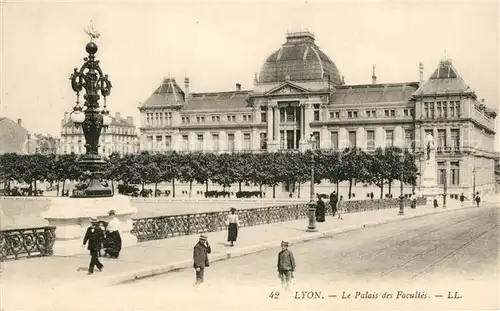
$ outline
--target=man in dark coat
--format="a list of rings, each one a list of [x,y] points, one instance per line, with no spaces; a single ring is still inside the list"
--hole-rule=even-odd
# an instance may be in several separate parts
[[[333,191],[330,196],[330,203],[329,201],[330,206],[332,209],[332,215],[334,218],[337,211],[338,196],[336,192],[337,191]]]
[[[293,273],[295,270],[295,262],[293,254],[288,248],[289,245],[288,242],[282,241],[281,245],[282,249],[278,255],[277,270],[283,286],[286,291],[290,290],[291,280],[293,277]]]
[[[460,195],[460,198],[461,206],[465,205],[464,204],[465,197],[463,193]]]
[[[90,251],[91,259],[88,271],[88,275],[93,274],[95,265],[101,272],[103,268],[103,264],[99,261],[98,254],[100,251],[104,238],[104,233],[99,226],[99,220],[94,217],[90,218],[91,226],[87,230],[83,242],[83,248],[88,241],[88,247],[86,248]]]
[[[479,207],[481,199],[479,195],[479,192],[477,192],[475,198],[475,202],[476,200],[477,207]]]
[[[193,255],[193,268],[195,268],[196,274],[196,279],[195,286],[203,283],[204,279],[204,269],[209,266],[208,254],[212,253],[211,252],[211,248],[209,244],[205,235],[201,235],[198,243],[194,246]]]

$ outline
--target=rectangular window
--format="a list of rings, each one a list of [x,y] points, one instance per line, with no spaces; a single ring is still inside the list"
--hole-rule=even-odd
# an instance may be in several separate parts
[[[319,104],[315,104],[314,107],[314,121],[319,121],[320,119],[320,106]]]
[[[395,117],[395,110],[390,110],[390,113],[391,117]]]
[[[155,122],[156,120],[155,124],[156,126],[160,125],[160,115],[159,113],[155,113],[155,118],[156,116]]]
[[[339,148],[339,139],[338,132],[334,131],[336,132],[331,132],[331,148],[335,150]]]
[[[231,116],[227,116],[227,122],[231,122]]]
[[[384,110],[385,117],[389,117],[390,115],[390,111],[388,110]]]
[[[394,131],[392,130],[386,130],[386,147],[393,147],[394,145]]]
[[[212,136],[212,143],[213,147],[212,150],[214,151],[218,151],[220,150],[219,143],[219,134],[213,133]]]
[[[168,136],[165,136],[165,149],[168,150],[172,150],[172,137],[170,135],[166,135]]]
[[[454,185],[458,185],[460,184],[459,175],[459,162],[451,162],[450,164],[451,172],[450,184]]]
[[[374,149],[375,147],[375,131],[371,130],[367,130],[366,132],[367,142],[367,149]]]
[[[348,118],[353,118],[353,116],[352,111],[349,111],[347,112]]]
[[[267,148],[267,133],[263,132],[261,132],[260,135],[260,149],[262,150],[266,150]]]
[[[435,118],[434,103],[430,103],[430,118],[434,118],[433,119]]]
[[[251,150],[251,140],[250,133],[244,133],[243,146],[243,150]]]
[[[406,148],[412,148],[414,147],[414,143],[413,130],[409,129],[405,129],[404,131],[405,139],[405,144]]]
[[[181,150],[186,151],[188,150],[188,145],[189,139],[188,135],[182,135],[182,143]]]
[[[441,129],[439,130],[438,131],[438,135],[437,148],[443,150],[447,146],[446,139],[446,130],[442,129]]]
[[[440,118],[444,117],[443,116],[442,111],[442,102],[436,102],[437,117]]]
[[[296,121],[295,110],[296,107],[290,106],[288,107],[286,107],[286,122],[294,122]]]
[[[153,136],[147,136],[147,150],[152,151],[153,149]]]
[[[198,115],[196,118],[196,123],[200,123],[201,119]]]
[[[448,116],[448,101],[447,103],[446,101],[442,103],[442,108],[443,112],[442,113],[444,118],[447,118]]]
[[[285,107],[281,107],[279,110],[280,120],[281,123],[285,122],[285,116],[286,112]]]
[[[425,102],[424,105],[424,117],[426,118],[430,118],[430,111],[429,104],[430,106],[429,102]]]
[[[196,150],[201,151],[203,150],[204,135],[202,134],[197,134],[197,143]]]
[[[162,142],[162,138],[164,137],[161,136],[156,136],[156,150],[163,150]]]
[[[216,116],[211,116],[212,123],[215,123],[216,120]]]
[[[261,111],[261,122],[267,122],[267,107],[260,107]]]
[[[313,149],[319,149],[321,148],[320,141],[320,132],[316,131],[315,132],[314,130],[313,135],[315,141],[313,147]]]
[[[232,134],[227,134],[228,142],[228,150],[230,151],[234,151],[235,147],[235,140],[234,142],[235,137],[234,134],[230,133]]]
[[[349,131],[348,134],[349,144],[349,148],[355,148],[357,147],[356,140],[356,131]]]

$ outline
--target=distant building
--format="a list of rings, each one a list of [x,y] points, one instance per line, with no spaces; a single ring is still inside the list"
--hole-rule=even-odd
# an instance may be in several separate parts
[[[28,142],[30,138],[28,130],[22,126],[22,120],[17,118],[17,122],[5,117],[0,117],[0,154],[9,153],[16,153],[21,154],[34,153],[35,150],[29,150],[29,144]]]
[[[118,111],[113,118],[112,116],[112,123],[108,128],[102,131],[100,138],[100,142],[99,153],[109,156],[111,153],[116,152],[123,154],[130,153],[137,153],[139,150],[139,142],[136,128],[132,117],[122,118]],[[68,112],[65,112],[64,118],[61,122],[62,129],[59,149],[59,153],[64,154],[68,154],[72,153],[79,154],[83,154],[86,152],[84,135],[81,127],[75,127],[74,123],[70,120]]]
[[[34,134],[30,136],[30,140],[34,143],[35,151],[36,153],[47,154],[58,154],[60,140],[59,138],[48,135],[38,134]]]
[[[474,187],[476,191],[491,191],[494,187],[495,181],[494,124],[496,112],[488,107],[463,80],[453,66],[451,59],[444,58],[426,81],[423,76],[423,65],[419,64],[420,81],[378,84],[374,65],[370,83],[359,85],[347,85],[335,63],[316,46],[314,34],[306,31],[287,34],[285,43],[269,55],[264,62],[259,75],[255,74],[253,90],[242,91],[239,83],[233,91],[222,92],[194,93],[190,91],[190,81],[186,77],[183,91],[173,78],[166,78],[147,100],[138,107],[141,117],[141,150],[160,152],[171,150],[182,151],[207,151],[211,152],[304,150],[310,147],[310,137],[316,137],[315,148],[337,150],[356,147],[371,153],[375,148],[393,146],[407,148],[419,155],[418,167],[422,168],[425,162],[425,136],[431,133],[436,143],[438,175],[440,186],[447,180],[449,194],[471,193]]]

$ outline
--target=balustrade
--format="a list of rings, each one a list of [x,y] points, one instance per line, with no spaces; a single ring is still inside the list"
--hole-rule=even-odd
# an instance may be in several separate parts
[[[3,261],[13,259],[17,259],[21,257],[39,257],[52,255],[53,251],[53,247],[55,240],[55,227],[40,227],[36,228],[14,229],[0,231],[0,261]]]

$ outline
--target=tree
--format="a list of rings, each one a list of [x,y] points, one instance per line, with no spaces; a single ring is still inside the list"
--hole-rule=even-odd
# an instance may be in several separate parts
[[[170,152],[163,156],[161,156],[160,171],[162,181],[172,181],[172,195],[175,199],[175,180],[180,176],[179,169],[181,159],[181,155],[174,151]]]
[[[366,165],[362,162],[365,158],[361,150],[356,148],[348,149],[347,147],[341,155],[341,171],[339,175],[340,180],[345,180],[349,182],[349,187],[348,198],[351,198],[352,192],[352,186],[354,182],[361,181],[367,177],[363,170]]]
[[[194,162],[198,161],[197,160],[196,158],[197,156],[193,153],[187,153],[182,155],[180,159],[179,172],[179,177],[181,181],[190,183],[189,184],[189,197],[191,197],[192,188],[192,184],[195,180],[196,175],[195,177],[196,172],[194,166]]]

